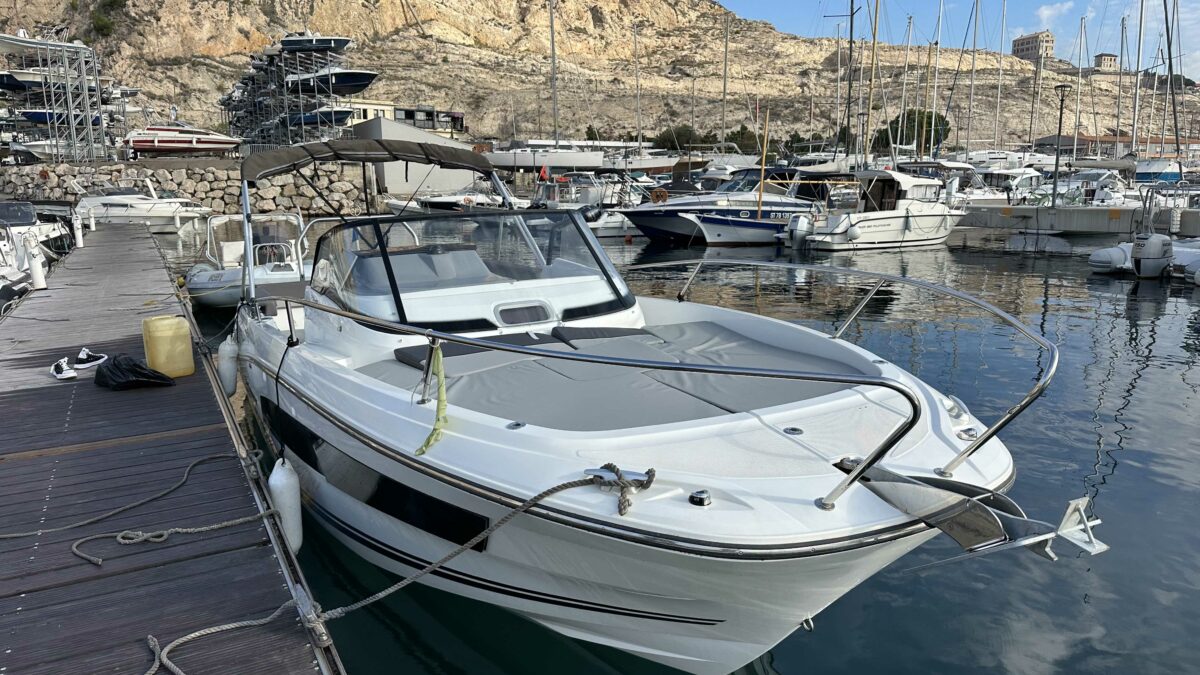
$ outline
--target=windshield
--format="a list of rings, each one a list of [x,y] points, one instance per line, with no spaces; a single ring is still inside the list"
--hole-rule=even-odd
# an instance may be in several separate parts
[[[35,210],[31,204],[27,202],[0,202],[0,223],[11,225],[22,225],[33,224],[37,222],[37,218]]]
[[[1077,181],[1099,182],[1108,176],[1108,172],[1102,171],[1083,171],[1072,177],[1072,180]]]
[[[486,331],[503,326],[565,321],[610,313],[632,306],[632,297],[588,232],[586,223],[574,212],[543,211],[455,214],[396,220],[374,223],[339,226],[322,237],[318,244],[311,287],[346,309],[378,318],[441,330]]]

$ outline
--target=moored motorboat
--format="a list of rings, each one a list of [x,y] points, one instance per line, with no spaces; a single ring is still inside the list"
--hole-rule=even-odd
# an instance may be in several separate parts
[[[799,325],[691,302],[634,297],[575,210],[501,210],[366,218],[337,224],[317,240],[313,271],[303,300],[263,297],[249,276],[237,317],[238,358],[249,405],[300,480],[304,504],[318,523],[364,559],[402,576],[426,568],[419,582],[510,609],[565,635],[610,646],[692,673],[723,674],[750,662],[864,580],[942,530],[975,556],[1021,546],[1051,558],[1050,541],[1062,537],[1093,555],[1106,549],[1093,535],[1086,499],[1073,501],[1059,527],[1031,520],[1003,493],[1016,477],[1012,457],[996,434],[1044,391],[1057,366],[1057,349],[1007,314],[977,299],[921,282],[882,275],[833,338]],[[1033,389],[995,424],[986,427],[961,403],[873,354],[838,338],[885,281],[962,299],[1009,324],[1048,354]],[[508,194],[489,163],[474,153],[401,141],[376,141],[371,148],[335,141],[254,154],[242,164],[243,186],[324,160],[421,162],[486,174],[499,195]],[[823,266],[803,266],[809,273],[854,273]],[[253,256],[250,230],[244,232],[247,260]]]
[[[811,229],[794,230],[798,227],[808,228],[804,221],[794,220],[790,223],[793,243],[819,250],[846,250],[888,248],[901,248],[942,244],[965,213],[945,203],[944,186],[940,180],[919,177],[892,171],[876,170],[857,173],[862,189],[858,207],[849,213],[830,212],[811,221]]]
[[[146,224],[152,234],[175,234],[184,226],[197,224],[211,213],[210,209],[190,199],[176,196],[172,193],[156,190],[148,178],[139,184],[120,186],[106,185],[95,185],[84,189],[77,180],[71,182],[71,189],[80,196],[74,210],[81,218],[98,222]]]
[[[304,223],[299,215],[287,213],[253,214],[251,218],[252,241],[251,252],[253,263],[251,270],[256,288],[273,295],[301,294],[304,280],[311,274],[311,263],[303,260],[307,246],[305,236],[310,226],[320,220]],[[204,260],[192,266],[184,277],[189,296],[196,303],[212,307],[234,307],[241,301],[246,245],[241,239],[221,238],[218,231],[241,223],[243,215],[219,215],[209,217],[206,224]]]

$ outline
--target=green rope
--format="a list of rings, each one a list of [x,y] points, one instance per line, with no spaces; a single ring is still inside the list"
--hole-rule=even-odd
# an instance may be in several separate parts
[[[431,373],[438,379],[435,420],[430,433],[422,444],[414,453],[419,456],[424,454],[442,438],[444,428],[448,421],[446,413],[447,409],[446,383],[443,362],[441,345],[439,341],[434,346],[430,359]]]

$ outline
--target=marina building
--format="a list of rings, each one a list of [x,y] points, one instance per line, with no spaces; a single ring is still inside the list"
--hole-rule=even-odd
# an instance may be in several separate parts
[[[1054,58],[1055,36],[1049,31],[1040,31],[1032,34],[1017,37],[1012,42],[1012,54],[1023,59],[1037,63],[1041,57],[1049,59]]]
[[[470,131],[465,122],[465,116],[463,112],[442,111],[426,105],[404,106],[393,101],[369,99],[351,99],[346,105],[354,111],[351,117],[351,124],[376,119],[386,119],[410,125],[445,138],[458,138]]]

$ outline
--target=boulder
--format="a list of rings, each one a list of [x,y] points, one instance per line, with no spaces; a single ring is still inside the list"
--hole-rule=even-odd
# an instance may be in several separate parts
[[[170,179],[177,184],[181,183],[187,179],[187,172],[183,169],[176,169],[170,173]]]
[[[281,194],[281,189],[272,185],[265,188],[260,188],[257,192],[257,196],[261,199],[273,199]]]
[[[255,212],[264,213],[272,212],[276,210],[276,205],[274,201],[270,199],[260,199],[255,205]]]

